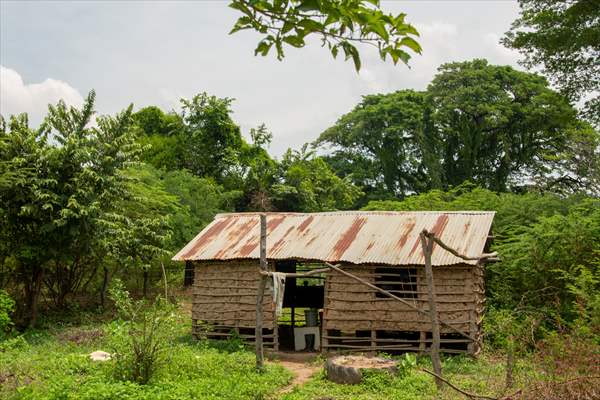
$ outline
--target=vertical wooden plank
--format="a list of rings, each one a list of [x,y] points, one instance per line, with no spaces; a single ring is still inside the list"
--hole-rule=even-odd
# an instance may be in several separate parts
[[[256,323],[255,332],[256,368],[262,371],[264,363],[263,340],[262,334],[263,326],[263,300],[268,276],[261,274],[259,276],[259,282],[256,303]],[[260,214],[260,271],[267,271],[266,250],[266,214]]]
[[[327,347],[329,344],[329,340],[323,337],[327,335],[327,325],[328,317],[327,319],[328,301],[328,291],[330,279],[330,272],[325,272],[324,291],[324,299],[323,312],[321,324],[321,344],[320,349],[321,347],[321,353],[325,353],[327,351]]]
[[[371,322],[371,344],[370,342],[371,350],[371,354],[372,352],[374,356],[376,352],[377,343],[376,340],[376,331],[373,327]]]
[[[434,280],[431,259],[433,245],[433,241],[428,232],[424,230],[420,235],[421,242],[425,261],[425,268],[429,305],[429,310],[431,315],[432,331],[432,343],[430,349],[430,353],[434,371],[440,377],[442,373],[441,366],[441,362],[439,354],[440,344],[440,330],[435,293]],[[441,389],[443,384],[442,380],[437,377],[435,377],[436,386]]]
[[[279,351],[278,330],[278,320],[276,312],[277,308],[277,306],[275,306],[273,310],[273,345],[274,351]]]
[[[470,269],[470,271],[468,283],[465,288],[465,295],[471,295],[471,302],[467,303],[470,305],[470,309],[468,313],[469,317],[469,335],[474,338],[477,336],[477,316],[475,310],[477,306],[477,298],[478,296],[475,292],[476,286],[476,270],[477,266],[475,266]],[[470,342],[467,347],[467,351],[469,355],[475,355],[477,346],[477,342]]]
[[[424,354],[426,351],[426,333],[425,331],[421,331],[420,333],[419,344],[419,352],[420,354]]]

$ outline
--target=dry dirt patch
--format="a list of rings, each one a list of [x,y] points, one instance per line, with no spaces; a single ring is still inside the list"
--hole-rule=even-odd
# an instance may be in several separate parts
[[[294,376],[290,383],[279,391],[279,394],[283,394],[292,391],[294,387],[299,386],[304,384],[322,368],[320,364],[315,362],[317,355],[314,353],[293,353],[280,352],[270,355],[270,363],[277,364],[282,366],[292,372]]]

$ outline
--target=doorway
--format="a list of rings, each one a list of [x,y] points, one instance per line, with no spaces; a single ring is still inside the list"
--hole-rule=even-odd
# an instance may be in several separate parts
[[[308,352],[320,350],[321,341],[322,313],[324,305],[324,292],[325,273],[307,277],[295,278],[286,278],[283,302],[283,311],[277,322],[279,348],[284,351],[303,351]],[[324,267],[323,264],[293,260],[276,261],[275,268],[276,272],[301,273]]]

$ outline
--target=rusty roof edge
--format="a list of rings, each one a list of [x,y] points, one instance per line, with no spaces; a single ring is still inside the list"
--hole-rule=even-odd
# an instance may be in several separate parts
[[[482,210],[447,211],[437,211],[433,210],[421,211],[417,211],[413,210],[409,211],[388,211],[384,210],[370,211],[349,210],[345,211],[308,212],[305,213],[299,212],[242,212],[220,213],[215,215],[214,219],[227,217],[246,216],[258,216],[265,213],[268,216],[305,216],[316,215],[325,216],[329,215],[333,216],[338,215],[372,215],[395,214],[401,215],[412,214],[455,214],[478,215],[495,215],[496,211]]]
[[[335,265],[339,263],[361,266],[375,266],[382,265],[394,267],[401,267],[406,266],[413,267],[424,267],[424,264],[418,263],[397,264],[386,262],[370,262],[356,263],[347,260],[325,261],[318,259],[295,257],[280,257],[282,258],[267,257],[267,261],[278,261],[295,260],[305,262],[324,264],[326,262]],[[216,260],[214,259],[185,259],[185,261],[204,262],[220,262],[243,261],[257,261],[260,259],[251,257],[235,257],[231,258],[224,258]],[[473,265],[477,265],[477,260],[462,260],[457,262],[441,263],[432,263],[432,266],[437,267],[451,266],[464,264]],[[183,259],[179,261],[184,261]]]

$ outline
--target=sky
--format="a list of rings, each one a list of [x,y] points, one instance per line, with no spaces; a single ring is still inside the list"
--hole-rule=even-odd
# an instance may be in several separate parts
[[[233,98],[233,117],[247,138],[250,129],[264,123],[274,133],[270,151],[278,157],[289,147],[296,148],[317,138],[319,134],[356,105],[364,95],[391,92],[402,89],[425,89],[442,63],[484,58],[495,64],[518,66],[519,54],[504,47],[498,42],[518,14],[518,4],[512,0],[430,1],[382,1],[382,9],[395,14],[403,12],[421,34],[422,55],[414,55],[408,66],[381,61],[376,52],[367,47],[362,50],[363,69],[357,74],[352,63],[334,58],[314,40],[302,49],[287,48],[285,60],[279,62],[273,54],[266,57],[254,56],[254,49],[261,35],[250,30],[228,35],[239,13],[227,6],[227,0],[202,1],[17,1],[0,0],[0,115],[28,112],[32,126],[40,123],[49,104],[62,99],[69,104],[80,105],[90,89],[96,90],[96,108],[99,114],[113,114],[133,103],[135,109],[154,104],[166,110],[180,111],[179,100],[203,92],[220,97]]]

